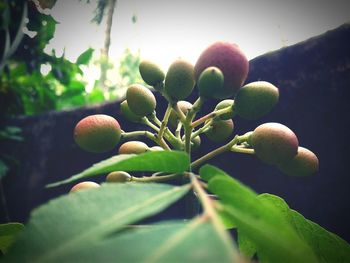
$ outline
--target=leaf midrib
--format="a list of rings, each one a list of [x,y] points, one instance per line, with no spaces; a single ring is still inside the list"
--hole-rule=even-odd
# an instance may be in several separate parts
[[[67,248],[71,247],[72,248],[76,248],[75,244],[81,242],[85,239],[89,239],[90,236],[95,237],[94,239],[101,237],[105,232],[100,230],[113,222],[117,222],[118,218],[119,220],[126,217],[142,207],[146,207],[156,202],[161,199],[180,191],[185,190],[185,188],[190,188],[188,184],[183,186],[173,188],[170,190],[154,196],[153,197],[142,202],[137,205],[131,207],[121,213],[119,211],[117,215],[113,216],[107,220],[101,221],[96,227],[92,228],[88,231],[80,235],[79,234],[69,241],[65,242],[65,243],[54,250],[52,250],[38,258],[31,261],[34,262],[47,262],[51,259],[57,257],[63,251]],[[121,229],[124,226],[122,225],[114,227],[114,231]]]

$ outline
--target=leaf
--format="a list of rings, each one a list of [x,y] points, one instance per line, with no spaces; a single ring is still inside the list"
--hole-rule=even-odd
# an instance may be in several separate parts
[[[74,254],[78,251],[83,251],[97,245],[105,239],[116,233],[116,231],[123,229],[126,225],[134,223],[146,217],[156,214],[186,194],[190,188],[188,185],[178,187],[162,184],[138,184],[131,183],[127,184],[105,184],[98,188],[78,191],[78,192],[60,197],[40,207],[34,211],[28,224],[8,253],[8,261],[23,262],[74,262],[70,256]]]
[[[81,65],[88,65],[92,57],[94,50],[93,48],[89,48],[85,51],[77,58],[76,63],[76,64]]]
[[[198,262],[224,262],[235,262],[230,253],[213,226],[209,221],[201,220],[204,218],[197,218],[187,222],[181,221],[162,222],[154,225],[142,226],[119,233],[100,243],[97,246],[79,251],[69,258],[73,262],[79,260],[83,262],[89,261],[94,262],[142,262],[146,263],[165,262],[189,262],[193,263]]]
[[[0,248],[1,252],[5,254],[10,246],[11,246],[18,234],[24,227],[22,224],[18,223],[8,223],[6,224],[0,224]]]
[[[181,173],[187,170],[190,164],[189,158],[187,154],[183,152],[177,151],[163,151],[161,152],[149,152],[142,154],[137,155],[133,154],[128,154],[118,155],[105,160],[98,163],[80,173],[77,174],[65,180],[47,185],[47,187],[53,187],[75,181],[79,179],[96,175],[107,173],[114,171],[144,171],[157,172],[159,171],[169,173]]]
[[[258,195],[253,191],[228,175],[221,170],[212,166],[206,165],[200,169],[201,176],[207,179],[210,172],[208,186],[209,190],[218,196],[225,210],[231,217],[235,223],[239,232],[251,241],[256,246],[259,259],[263,262],[299,262],[302,260],[305,262],[317,262],[314,254],[308,244],[303,241],[283,216],[280,211],[273,206],[265,203],[258,199]]]
[[[290,209],[286,202],[281,198],[277,196],[269,194],[263,194],[259,195],[259,199],[266,203],[276,207],[282,213],[285,218],[292,226],[301,238],[310,245],[318,259],[318,262],[347,262],[350,258],[350,246],[347,242],[336,235],[326,230],[317,224],[305,218],[301,214],[294,210]]]

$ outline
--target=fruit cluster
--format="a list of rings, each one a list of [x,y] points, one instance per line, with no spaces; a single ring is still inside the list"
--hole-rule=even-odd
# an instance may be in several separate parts
[[[189,155],[201,145],[201,135],[205,134],[208,139],[218,143],[225,142],[225,144],[191,163],[192,169],[221,153],[229,151],[242,153],[255,154],[259,159],[268,164],[275,165],[285,174],[296,176],[306,176],[318,172],[318,160],[315,154],[306,148],[300,147],[296,135],[287,127],[278,123],[266,123],[259,126],[254,130],[243,135],[233,135],[234,123],[232,119],[237,115],[248,120],[255,120],[270,112],[279,100],[279,91],[277,87],[266,81],[257,81],[245,84],[249,67],[247,58],[237,45],[223,42],[216,42],[203,51],[194,66],[186,60],[178,59],[171,64],[166,74],[157,65],[150,61],[142,61],[139,66],[139,70],[144,82],[156,91],[161,93],[169,104],[162,120],[158,119],[156,112],[157,101],[153,93],[146,85],[136,84],[130,86],[127,91],[125,100],[120,103],[121,114],[129,121],[144,124],[152,130],[126,132],[122,130],[117,120],[110,116],[104,115],[92,115],[81,120],[76,126],[74,132],[75,141],[81,148],[90,152],[99,153],[112,150],[121,141],[125,141],[119,148],[119,154],[140,154],[148,151],[177,150],[186,151]],[[221,100],[211,113],[196,119],[197,114],[206,100]],[[116,171],[107,176],[107,182],[121,182],[132,181],[133,177],[123,171]],[[131,138],[144,136],[155,142],[156,146],[151,147],[140,141],[127,141]],[[198,89],[199,98],[193,103],[185,100],[194,90]],[[81,188],[95,187],[95,184],[85,182]],[[80,188],[75,185],[72,191]]]

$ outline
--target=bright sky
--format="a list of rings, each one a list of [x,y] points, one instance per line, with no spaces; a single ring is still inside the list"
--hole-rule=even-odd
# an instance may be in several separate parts
[[[296,43],[334,28],[350,20],[350,0],[222,0],[210,1],[178,0],[174,1],[160,0],[118,0],[112,27],[110,57],[118,60],[127,46],[133,51],[140,49],[142,58],[150,59],[159,64],[165,71],[171,62],[177,58],[181,57],[195,63],[201,51],[214,42],[220,40],[237,43],[250,59],[267,52]],[[65,48],[66,57],[72,60],[89,47],[99,50],[103,45],[104,39],[105,21],[99,26],[90,23],[96,4],[94,0],[89,4],[85,4],[86,0],[58,0],[51,13],[61,24],[57,25],[55,38],[51,42],[47,50],[54,48],[58,53]],[[132,15],[137,15],[137,24],[132,24]]]

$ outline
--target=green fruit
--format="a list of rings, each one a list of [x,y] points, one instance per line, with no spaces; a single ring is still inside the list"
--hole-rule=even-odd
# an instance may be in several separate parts
[[[175,101],[182,100],[189,96],[193,89],[195,84],[194,71],[194,67],[189,62],[179,59],[171,64],[166,75],[165,80],[165,91],[169,98]]]
[[[217,119],[219,120],[214,120],[209,130],[205,132],[206,135],[211,141],[216,142],[222,142],[227,140],[232,134],[234,128],[234,124],[232,120],[232,119],[227,120],[223,120]]]
[[[131,175],[129,173],[122,171],[115,171],[110,173],[109,173],[106,178],[106,182],[121,183],[122,183],[126,182],[131,181]]]
[[[178,116],[174,110],[171,110],[171,112],[168,121],[169,126],[173,128],[176,128],[179,121],[179,120]],[[186,101],[179,101],[178,100],[177,105],[182,112],[186,115],[189,109],[191,109],[193,105],[190,102]]]
[[[162,83],[165,77],[165,75],[163,71],[161,70],[159,66],[150,61],[144,60],[139,64],[139,71],[143,80],[149,85],[156,87],[157,86],[161,83]]]
[[[121,154],[140,154],[145,152],[148,151],[149,147],[144,143],[140,141],[130,141],[123,143],[120,147],[118,153]]]
[[[200,96],[206,98],[216,98],[212,95],[219,91],[223,89],[224,82],[224,78],[223,74],[219,68],[215,67],[207,67],[200,75],[197,84],[199,91]]]
[[[127,103],[131,111],[137,115],[141,117],[147,116],[151,114],[155,110],[156,106],[156,101],[155,97],[151,91],[147,88],[139,84],[135,84],[133,85],[132,85],[127,89],[126,96]]]
[[[270,83],[265,81],[257,81],[248,84],[242,87],[238,92],[235,98],[235,110],[239,116],[245,119],[252,120],[259,118],[271,111],[278,101],[279,97],[279,92],[277,87]]]
[[[305,148],[299,146],[297,154],[291,159],[283,163],[278,166],[281,171],[286,174],[292,176],[307,176],[315,174],[318,171],[319,167],[319,161],[316,155],[311,151]]]
[[[143,118],[137,115],[133,112],[130,109],[128,105],[127,100],[124,100],[120,105],[120,109],[122,114],[125,118],[127,120],[131,122],[135,122],[137,123],[141,121],[142,119]]]
[[[223,109],[230,107],[231,107],[231,111],[226,113],[219,116],[220,119],[225,120],[232,119],[234,115],[233,110],[234,100],[230,99],[226,99],[218,103],[215,108],[215,111]]]
[[[73,186],[69,192],[70,193],[76,192],[81,190],[86,189],[96,188],[100,187],[100,185],[94,182],[90,181],[83,181],[85,182],[81,182]]]
[[[237,45],[229,43],[221,42],[216,42],[203,51],[197,61],[195,65],[195,78],[197,82],[202,72],[209,67],[213,66],[220,69],[224,77],[224,83],[223,88],[213,91],[212,98],[221,99],[225,99],[230,97],[235,94],[240,89],[244,82],[247,76],[249,67],[249,62],[244,54]]]
[[[287,126],[277,123],[266,123],[257,127],[254,131],[251,137],[251,144],[254,149],[256,156],[264,162],[271,164],[278,165],[291,159],[297,154],[298,146],[298,140],[294,132],[290,130]]]
[[[74,130],[74,139],[77,144],[83,149],[90,152],[96,153],[100,153],[108,151],[112,149],[119,143],[121,135],[121,129],[119,124],[117,120],[110,116],[101,114],[87,116],[79,121]]]

